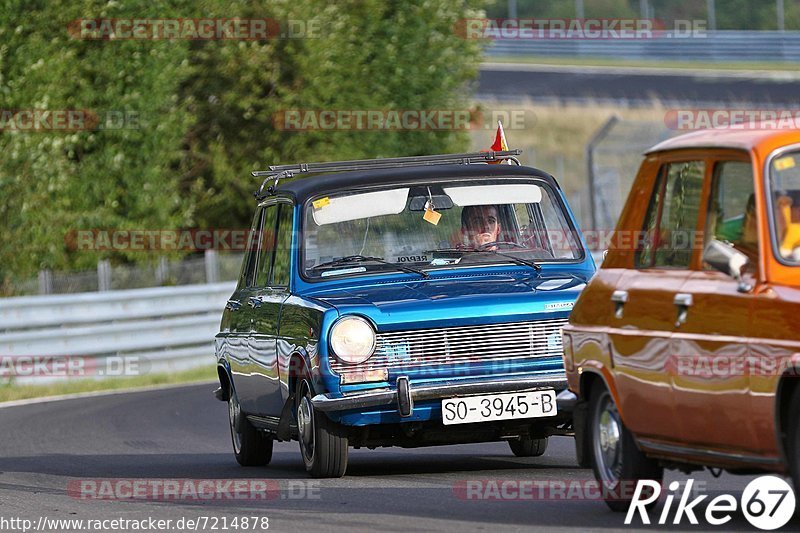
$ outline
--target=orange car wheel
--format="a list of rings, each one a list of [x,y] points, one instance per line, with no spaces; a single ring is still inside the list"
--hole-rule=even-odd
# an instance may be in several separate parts
[[[624,426],[612,396],[605,387],[597,386],[592,389],[589,410],[589,429],[592,466],[597,480],[600,485],[603,497],[609,507],[615,511],[627,511],[636,486],[640,480],[653,480],[659,483],[663,480],[663,468],[655,461],[647,457],[638,447],[630,431]]]

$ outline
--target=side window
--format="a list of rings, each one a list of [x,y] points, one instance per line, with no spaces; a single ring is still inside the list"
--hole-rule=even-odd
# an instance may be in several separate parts
[[[637,268],[665,267],[670,268],[687,268],[691,260],[699,212],[705,166],[703,161],[674,162],[661,167],[648,208],[643,227],[644,239],[636,255],[635,264]]]
[[[266,287],[269,283],[275,240],[275,229],[277,217],[278,205],[265,206],[263,219],[262,230],[259,235],[258,256],[255,284],[256,287]]]
[[[537,204],[513,204],[514,213],[518,227],[518,240],[530,248],[538,248],[546,251],[545,258],[564,259],[569,260],[578,258],[580,254],[579,239],[570,229],[565,213],[553,197],[557,193],[546,191],[542,196],[542,200]],[[517,238],[511,236],[505,240],[517,242]]]
[[[257,250],[258,238],[262,225],[264,211],[264,207],[258,207],[247,238],[247,243],[246,250],[239,282],[237,289],[240,290],[252,286],[257,260]]]
[[[571,231],[567,219],[566,214],[553,197],[555,193],[551,194],[544,194],[540,205],[548,238],[554,257],[564,259],[577,259],[580,254],[579,236]]]
[[[751,258],[750,266],[757,264],[758,246],[757,222],[755,208],[754,180],[750,162],[728,161],[719,163],[715,166],[708,206],[708,214],[705,231],[705,244],[712,238],[730,243]]]
[[[275,254],[271,285],[275,287],[285,287],[289,286],[290,270],[291,242],[293,231],[293,206],[288,204],[281,204],[279,208]]]

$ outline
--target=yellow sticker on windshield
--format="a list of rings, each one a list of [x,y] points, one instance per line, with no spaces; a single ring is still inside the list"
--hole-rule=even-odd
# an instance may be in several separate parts
[[[329,197],[323,197],[312,202],[312,204],[315,209],[319,209],[326,206],[330,204],[330,200]]]
[[[434,225],[438,225],[440,219],[442,215],[439,213],[430,209],[426,209],[423,218],[426,221]]]
[[[795,167],[796,164],[793,156],[786,156],[775,160],[774,166],[776,170],[784,170],[789,169]]]

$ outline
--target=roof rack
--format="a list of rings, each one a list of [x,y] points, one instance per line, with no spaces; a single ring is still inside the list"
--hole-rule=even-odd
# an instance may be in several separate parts
[[[466,164],[496,162],[504,160],[510,160],[520,165],[519,160],[515,157],[523,152],[517,148],[513,150],[477,152],[420,156],[369,159],[313,163],[305,163],[285,165],[271,165],[268,170],[251,172],[254,177],[264,177],[264,181],[254,195],[259,200],[274,193],[280,180],[291,177],[297,174],[305,174],[388,168],[452,164]],[[270,179],[275,181],[264,191],[265,187]]]

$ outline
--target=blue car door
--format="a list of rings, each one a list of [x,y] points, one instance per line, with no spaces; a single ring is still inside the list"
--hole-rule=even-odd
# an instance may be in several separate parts
[[[285,203],[276,203],[266,207],[265,224],[263,229],[253,293],[249,297],[247,303],[253,318],[251,333],[249,337],[249,361],[250,375],[249,380],[253,397],[251,413],[269,417],[280,417],[282,406],[277,351],[277,342],[281,305],[288,295],[288,264],[289,246],[285,243],[291,243],[292,227],[292,205]]]

